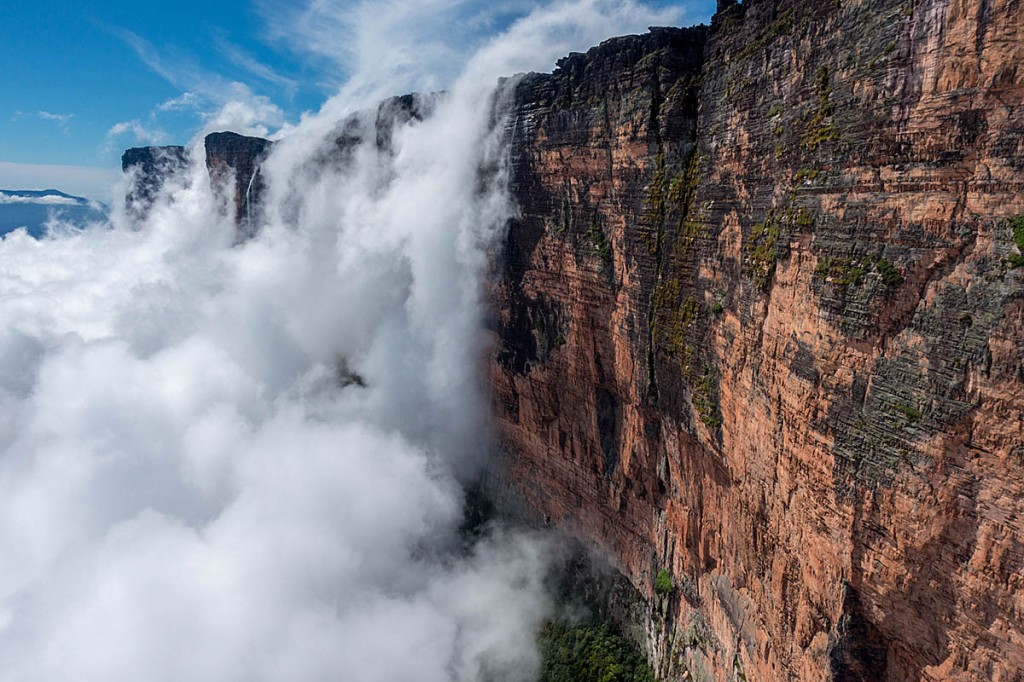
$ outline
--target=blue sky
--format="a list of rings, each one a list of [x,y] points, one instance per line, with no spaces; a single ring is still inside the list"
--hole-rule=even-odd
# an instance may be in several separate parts
[[[260,112],[261,127],[271,130],[317,108],[357,69],[365,70],[380,45],[394,51],[404,41],[414,46],[397,60],[422,61],[422,73],[408,84],[416,88],[442,87],[457,72],[459,57],[542,2],[538,0],[384,0],[375,3],[364,0],[179,0],[153,3],[122,0],[0,0],[0,61],[3,71],[0,93],[0,188],[38,188],[50,186],[103,199],[108,184],[116,177],[122,150],[133,145],[187,143],[229,99],[243,101]],[[658,1],[647,4],[686,25],[709,20],[714,0],[694,0],[684,4]]]

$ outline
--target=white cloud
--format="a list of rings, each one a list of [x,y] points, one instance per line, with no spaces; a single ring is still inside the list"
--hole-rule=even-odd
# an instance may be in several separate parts
[[[261,80],[281,87],[290,97],[294,95],[298,85],[295,80],[283,76],[269,66],[261,62],[237,45],[228,40],[224,32],[214,32],[213,36],[215,44],[219,52],[235,65],[247,71]]]
[[[133,140],[140,143],[148,145],[156,145],[163,144],[167,139],[167,134],[160,130],[151,129],[143,125],[139,119],[132,120],[117,123],[108,130],[107,135],[108,140],[127,134],[131,135]]]
[[[75,114],[60,114],[42,110],[34,112],[28,112],[16,111],[12,120],[19,120],[27,117],[36,118],[40,120],[54,122],[67,135],[70,131],[70,123],[75,118]]]
[[[176,87],[184,90],[181,95],[157,105],[149,114],[150,125],[154,123],[160,114],[168,111],[193,110],[202,118],[214,125],[219,121],[231,123],[238,121],[254,134],[262,134],[284,123],[284,112],[266,96],[255,93],[248,84],[227,79],[196,64],[190,59],[174,52],[163,53],[147,40],[130,31],[116,29],[114,33],[127,43],[150,69]],[[225,40],[221,50],[232,51],[235,59],[247,64],[249,70],[265,80],[284,80],[246,55]]]
[[[284,124],[285,120],[282,110],[267,97],[254,94],[248,87],[240,83],[231,83],[227,88],[226,99],[217,110],[204,115],[205,121],[202,134],[209,132],[228,130],[248,135],[267,136],[271,130],[278,128]]]
[[[52,205],[56,206],[65,205],[77,205],[80,203],[75,197],[56,195],[34,196],[23,196],[5,193],[0,190],[0,205],[7,204],[31,204]]]
[[[686,11],[680,6],[656,10],[633,0],[574,0],[546,4],[538,0],[515,0],[484,5],[468,0],[307,0],[297,12],[294,3],[261,0],[259,6],[267,24],[270,37],[287,45],[293,51],[320,60],[325,73],[348,74],[343,80],[349,92],[367,91],[367,99],[412,91],[427,92],[449,88],[473,55],[494,36],[494,26],[516,20],[523,24],[514,40],[499,40],[508,57],[518,50],[518,59],[506,59],[506,69],[495,73],[495,77],[526,70],[551,70],[556,59],[569,51],[585,49],[608,37],[646,30],[647,26],[678,24]],[[527,26],[535,26],[545,31],[543,36],[528,36]],[[518,46],[520,40],[539,49],[533,52]]]
[[[185,81],[197,81],[201,80],[202,75],[195,66],[183,60],[166,60],[151,43],[135,33],[131,31],[120,29],[112,29],[114,33],[131,47],[142,62],[155,73],[173,85],[185,88]]]
[[[71,120],[74,118],[74,114],[57,114],[46,111],[38,111],[37,115],[40,119],[50,121],[56,122],[59,127],[66,133],[68,133]]]
[[[483,78],[533,71],[548,71],[553,67],[557,59],[573,51],[585,50],[610,37],[643,32],[650,26],[674,25],[681,22],[684,11],[682,7],[670,7],[656,10],[633,0],[565,0],[542,7],[516,21],[502,36],[491,40],[478,52],[463,78]]]
[[[457,532],[463,500],[457,477],[480,460],[486,442],[476,358],[481,346],[479,288],[484,244],[509,214],[501,184],[480,195],[476,168],[497,153],[483,103],[452,103],[436,120],[403,131],[396,157],[378,154],[372,136],[352,169],[309,168],[306,158],[284,156],[267,170],[270,183],[284,188],[316,171],[298,195],[270,194],[269,219],[255,240],[232,249],[233,221],[211,190],[201,161],[156,204],[147,222],[135,229],[118,216],[111,230],[95,228],[37,242],[15,233],[0,244],[0,429],[0,607],[6,618],[0,637],[0,680],[324,680],[531,680],[537,667],[532,633],[546,611],[543,546],[520,534],[500,534],[464,555]],[[339,356],[364,377],[366,388],[340,386],[336,374]],[[293,151],[313,143],[302,128],[295,131]]]
[[[200,106],[200,99],[196,93],[190,92],[186,92],[179,96],[165,101],[156,106],[154,110],[156,112],[179,111],[183,110],[196,109]]]

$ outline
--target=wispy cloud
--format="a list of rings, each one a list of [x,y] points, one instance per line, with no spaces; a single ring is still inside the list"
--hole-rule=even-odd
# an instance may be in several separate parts
[[[201,99],[194,92],[186,92],[179,96],[165,101],[156,106],[154,111],[159,112],[190,110],[198,108]]]
[[[167,135],[163,130],[148,128],[138,119],[131,120],[117,123],[108,130],[107,135],[108,140],[128,134],[132,135],[135,141],[147,144],[161,144],[166,141]]]
[[[74,114],[58,114],[46,111],[38,111],[37,116],[41,119],[55,122],[66,132],[68,131],[70,122],[74,117]]]
[[[680,23],[686,11],[684,6],[657,9],[636,0],[581,0],[546,3],[541,0],[503,0],[486,5],[468,0],[306,0],[298,10],[293,2],[258,0],[258,6],[267,27],[268,38],[319,65],[328,79],[331,74],[350,89],[371,91],[375,83],[387,83],[407,90],[427,91],[449,88],[471,55],[494,39],[496,33],[514,29],[519,24],[540,26],[546,31],[543,49],[508,65],[515,70],[550,69],[563,49],[582,50],[612,35],[643,30],[648,26]],[[524,37],[539,46],[541,38]],[[585,20],[573,23],[574,17],[581,17]]]
[[[182,94],[156,106],[149,114],[152,123],[161,112],[191,110],[207,121],[207,128],[224,124],[236,125],[241,133],[266,135],[269,129],[281,126],[284,122],[284,113],[269,97],[255,93],[248,84],[228,79],[197,64],[190,58],[171,48],[162,51],[145,39],[126,29],[109,29],[131,47],[142,62],[155,73],[172,85],[182,90]],[[271,79],[291,83],[252,58],[247,69],[265,80]],[[244,62],[246,54],[237,49],[235,57]],[[121,132],[134,130],[129,120]],[[244,115],[237,114],[244,110]]]
[[[296,81],[280,74],[271,67],[261,62],[242,48],[228,40],[227,35],[222,31],[213,31],[213,41],[219,53],[235,65],[251,74],[257,78],[271,84],[278,86],[286,92],[289,98],[293,97],[298,85]]]
[[[187,89],[185,82],[199,80],[198,76],[192,67],[181,62],[171,65],[165,60],[151,43],[131,31],[123,29],[111,29],[115,34],[132,48],[141,61],[152,71],[176,87]]]
[[[294,3],[283,3],[276,0],[262,0],[260,6],[270,38],[319,65],[323,77],[337,87],[353,73],[365,73],[365,67],[372,66],[377,77],[384,79],[418,63],[423,63],[422,73],[430,75],[416,89],[435,89],[444,76],[456,74],[470,48],[461,20],[467,0],[421,0],[417,3],[389,0],[369,3],[344,0],[309,0],[297,8]],[[436,31],[439,25],[446,26],[443,32]]]
[[[50,121],[56,123],[61,130],[67,135],[70,131],[70,121],[75,118],[75,114],[60,114],[41,110],[34,112],[16,112],[12,120],[17,120],[27,118],[34,118],[45,121]]]

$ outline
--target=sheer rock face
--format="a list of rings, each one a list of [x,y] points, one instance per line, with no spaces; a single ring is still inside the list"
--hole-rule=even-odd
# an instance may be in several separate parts
[[[213,183],[232,198],[240,238],[250,235],[255,228],[253,213],[265,188],[261,165],[273,143],[263,138],[241,135],[231,132],[215,132],[207,135],[204,140],[207,168]]]
[[[160,189],[167,178],[183,170],[187,166],[188,158],[186,149],[181,146],[152,146],[127,149],[122,156],[122,173],[135,173],[134,181],[125,198],[128,211],[137,218],[144,217],[148,212]]]
[[[616,40],[562,61],[554,75],[529,75],[519,84],[511,126],[514,194],[522,215],[511,227],[494,296],[494,401],[502,449],[493,486],[503,502],[599,547],[649,600],[647,636],[661,674],[673,678],[841,680],[1021,680],[1024,667],[1024,268],[1013,268],[1018,251],[1009,219],[1024,213],[1024,11],[1018,0],[827,2],[752,1],[722,4],[711,29],[667,30]],[[654,577],[661,568],[671,569],[676,589],[666,598],[653,594]]]

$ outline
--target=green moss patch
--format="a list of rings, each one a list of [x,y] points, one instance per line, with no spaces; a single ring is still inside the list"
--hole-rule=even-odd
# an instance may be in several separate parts
[[[746,260],[754,283],[759,288],[765,288],[774,273],[777,257],[776,246],[780,236],[780,225],[777,217],[773,212],[763,221],[755,225],[751,231],[749,239],[746,245]]]
[[[654,340],[658,345],[677,357],[684,376],[690,375],[696,348],[690,342],[691,329],[699,317],[700,309],[695,297],[691,295],[678,304],[680,292],[680,282],[676,279],[665,279],[656,287],[654,295],[654,312],[653,328]]]
[[[754,39],[749,42],[736,56],[737,60],[742,61],[762,52],[766,47],[780,37],[792,35],[796,26],[796,9],[789,9],[781,14]]]
[[[921,410],[915,407],[900,403],[894,405],[895,409],[901,413],[909,422],[914,423],[918,422],[923,418],[923,414]]]
[[[590,228],[587,233],[592,245],[600,258],[603,265],[607,267],[611,265],[612,261],[612,247],[609,239],[603,230],[595,219],[591,224]]]
[[[707,372],[694,383],[692,396],[693,404],[703,423],[709,428],[713,429],[719,427],[722,423],[722,416],[719,403],[717,382],[712,372]]]
[[[817,106],[812,112],[806,124],[800,140],[802,145],[807,149],[812,151],[825,142],[839,139],[841,133],[832,120],[835,109],[835,105],[831,99],[830,73],[827,67],[822,65],[815,74],[815,88],[817,95]]]
[[[904,278],[892,263],[883,258],[869,257],[857,259],[849,258],[823,257],[819,261],[815,269],[815,276],[826,281],[835,286],[840,287],[861,286],[869,275],[874,274],[888,290],[903,284]]]
[[[1024,214],[1010,219],[1010,225],[1012,230],[1014,241],[1020,253],[1011,255],[1008,259],[1009,266],[1014,269],[1024,266]]]
[[[657,573],[654,583],[654,587],[655,593],[661,596],[665,596],[671,593],[674,586],[671,574],[668,570],[663,568]]]

